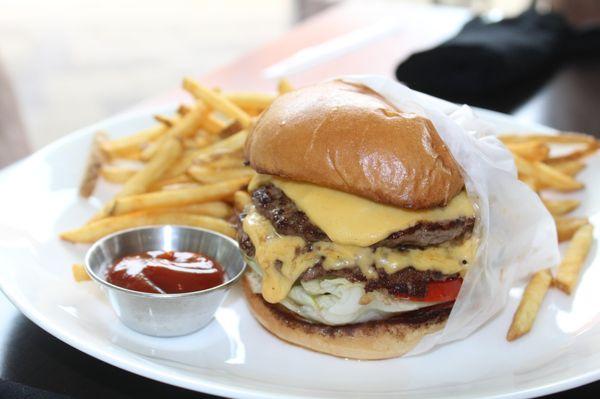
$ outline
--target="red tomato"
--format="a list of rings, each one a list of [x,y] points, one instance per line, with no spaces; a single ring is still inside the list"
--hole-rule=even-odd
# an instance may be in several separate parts
[[[423,297],[413,297],[402,295],[398,296],[414,301],[425,302],[446,302],[455,300],[460,290],[462,283],[462,277],[457,279],[444,281],[433,281],[428,283],[427,288],[427,294]]]
[[[425,302],[446,302],[455,300],[460,290],[463,281],[460,277],[458,279],[428,283],[427,288],[427,292],[426,296],[422,299],[417,299]]]

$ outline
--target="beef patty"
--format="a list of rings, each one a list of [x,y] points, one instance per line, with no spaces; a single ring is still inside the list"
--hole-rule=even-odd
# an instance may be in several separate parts
[[[290,198],[286,196],[284,192],[275,186],[271,184],[260,187],[252,193],[252,199],[257,211],[271,222],[278,233],[282,235],[288,235],[301,236],[306,242],[330,241],[326,234],[318,227],[312,223],[304,212],[300,210]],[[471,217],[462,217],[457,219],[438,222],[420,222],[409,228],[392,233],[386,238],[372,245],[372,247],[385,247],[398,249],[423,248],[444,243],[449,241],[461,239],[472,232],[475,219]]]
[[[442,281],[453,280],[459,278],[459,274],[446,275],[438,271],[429,270],[427,271],[419,271],[411,267],[404,268],[392,274],[388,274],[383,270],[378,270],[379,275],[377,279],[367,279],[363,274],[358,267],[335,270],[326,270],[318,263],[302,274],[300,278],[301,281],[307,281],[326,278],[344,278],[352,282],[365,282],[365,291],[369,292],[383,289],[387,290],[390,295],[405,295],[413,297],[425,297],[427,293],[427,283],[434,281]]]
[[[459,278],[458,274],[446,275],[436,271],[419,271],[410,266],[392,274],[388,274],[383,270],[378,270],[378,279],[367,279],[358,267],[353,267],[336,270],[325,270],[319,262],[302,274],[299,280],[304,281],[327,278],[344,278],[353,282],[364,282],[366,292],[378,290],[386,290],[391,295],[405,295],[418,298],[427,295],[427,283],[434,281],[444,281]],[[308,242],[307,250],[310,250],[311,243],[318,241],[330,241],[326,234],[309,220],[306,214],[297,208],[293,201],[274,185],[267,185],[259,188],[252,193],[253,202],[258,212],[263,216],[269,219],[279,234],[300,236]],[[454,220],[438,222],[421,222],[410,228],[393,233],[385,239],[376,243],[372,247],[378,247],[383,246],[400,250],[412,248],[423,248],[453,240],[459,240],[472,233],[475,219],[463,217]],[[245,215],[241,214],[237,221],[238,242],[242,251],[249,257],[254,257],[255,249],[247,234],[243,231],[241,221]]]

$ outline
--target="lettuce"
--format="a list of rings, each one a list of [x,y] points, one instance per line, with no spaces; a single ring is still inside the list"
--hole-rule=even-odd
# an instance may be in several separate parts
[[[370,302],[361,304],[361,299],[365,294],[364,283],[356,282],[351,282],[343,278],[327,279],[313,280],[294,286],[282,304],[289,309],[309,320],[330,325],[350,324],[386,318],[396,313],[410,311],[433,304],[391,298],[387,295],[377,292],[369,292]]]
[[[295,285],[281,304],[290,310],[309,320],[329,325],[350,324],[386,318],[396,313],[414,310],[435,304],[431,303],[418,302],[393,298],[381,292],[369,292],[370,302],[361,304],[361,299],[366,294],[363,282],[352,282],[343,278],[335,278],[333,279],[321,279],[304,282]],[[253,292],[261,293],[261,272],[253,260],[248,260],[251,269],[248,273],[249,281]]]

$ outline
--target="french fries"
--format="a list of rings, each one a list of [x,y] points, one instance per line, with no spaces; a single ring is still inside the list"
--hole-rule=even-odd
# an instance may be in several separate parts
[[[227,126],[226,122],[213,115],[210,115],[203,121],[202,126],[204,128],[209,132],[213,134],[218,134],[226,128]]]
[[[564,192],[579,190],[584,186],[573,177],[586,166],[580,159],[594,152],[599,148],[598,141],[590,136],[573,133],[556,135],[506,135],[499,137],[513,154],[519,174],[519,178],[537,192],[546,189],[552,189]],[[550,283],[568,294],[572,293],[577,283],[581,267],[587,257],[592,241],[592,227],[586,218],[576,218],[563,216],[579,207],[580,201],[573,199],[552,200],[542,199],[544,204],[555,219],[558,239],[561,242],[572,240],[553,280],[549,270],[543,270],[535,274],[528,284],[507,335],[507,340],[511,341],[518,338],[530,330]],[[576,144],[580,148],[562,156],[552,156],[550,145]]]
[[[548,145],[542,142],[530,141],[531,142],[526,142],[508,143],[507,146],[513,153],[518,155],[521,157],[530,161],[543,161],[548,158],[550,153],[550,149]]]
[[[86,198],[91,196],[96,186],[97,181],[100,174],[100,171],[103,165],[106,161],[106,156],[102,150],[102,143],[106,141],[107,137],[106,133],[102,132],[97,132],[94,136],[91,149],[88,158],[84,174],[80,185],[79,192],[80,196]]]
[[[559,242],[567,241],[571,239],[579,228],[589,223],[588,219],[586,218],[559,217],[554,220],[556,221],[557,233]]]
[[[564,161],[559,161],[555,162],[549,161],[550,165],[560,172],[570,176],[574,176],[578,173],[585,168],[585,164],[578,160],[568,160]]]
[[[225,97],[238,106],[243,109],[248,110],[263,110],[269,106],[272,103],[276,96],[271,94],[256,92],[231,92],[225,94]]]
[[[92,243],[105,236],[115,232],[131,228],[153,225],[162,225],[167,224],[188,226],[204,228],[212,230],[233,237],[235,236],[235,229],[227,222],[223,219],[207,216],[177,212],[164,212],[156,211],[154,212],[142,212],[105,218],[91,222],[79,228],[62,233],[60,237],[64,240],[75,243]]]
[[[569,295],[573,292],[578,280],[581,268],[587,257],[593,238],[593,225],[587,224],[578,229],[575,233],[571,241],[564,257],[558,268],[557,274],[553,284],[562,291]]]
[[[91,278],[86,271],[84,266],[81,264],[73,264],[72,267],[72,273],[73,277],[76,282],[90,281],[92,279]]]
[[[191,79],[185,77],[183,84],[184,89],[186,90],[196,98],[205,102],[207,105],[240,122],[244,128],[249,126],[251,122],[250,116],[238,106],[221,94],[203,86]]]
[[[513,320],[506,337],[508,341],[512,341],[520,337],[530,331],[538,312],[542,302],[549,288],[552,281],[552,275],[548,269],[544,269],[535,274],[526,287],[517,310],[514,315]]]
[[[115,216],[133,212],[155,208],[165,208],[219,200],[226,198],[248,184],[250,178],[248,177],[203,186],[198,188],[169,191],[161,191],[117,198],[112,209],[111,215]]]
[[[553,216],[561,216],[570,212],[574,210],[579,207],[581,201],[572,199],[560,200],[555,200],[543,199],[542,201],[546,207]]]
[[[290,82],[286,79],[284,78],[280,80],[278,84],[278,91],[280,95],[283,94],[293,91],[294,89]]]
[[[199,166],[191,166],[188,170],[188,174],[198,182],[206,184],[216,183],[220,181],[230,180],[247,177],[250,178],[255,175],[254,169],[247,167],[236,168],[221,170],[217,170],[210,168]]]
[[[130,154],[140,151],[147,143],[157,139],[163,135],[167,130],[167,126],[163,124],[160,124],[131,135],[123,137],[118,139],[108,140],[102,143],[101,148],[111,158],[119,158],[126,157]]]
[[[572,144],[576,143],[589,144],[596,146],[596,139],[592,136],[580,133],[566,132],[562,132],[556,135],[542,134],[504,134],[500,136],[501,141],[507,144],[510,143],[539,142],[550,144],[550,143],[567,144]]]
[[[123,184],[137,173],[137,169],[126,168],[110,165],[103,165],[100,171],[100,175],[106,180],[113,183]]]
[[[583,188],[583,184],[577,181],[572,177],[561,172],[542,162],[536,161],[532,162],[523,158],[517,154],[513,154],[515,159],[516,166],[520,173],[533,179],[539,184],[544,187],[552,188],[562,192],[574,191]]]

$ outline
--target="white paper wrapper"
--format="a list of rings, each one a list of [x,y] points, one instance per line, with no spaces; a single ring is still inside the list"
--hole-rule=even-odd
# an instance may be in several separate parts
[[[430,119],[462,169],[468,194],[475,199],[479,208],[479,220],[476,231],[480,238],[480,245],[476,261],[467,274],[458,297],[444,329],[437,333],[426,336],[408,355],[424,353],[437,345],[465,338],[497,314],[506,302],[509,290],[517,281],[542,268],[553,267],[559,262],[559,254],[555,223],[537,195],[518,179],[513,159],[509,152],[494,135],[493,129],[477,118],[468,106],[459,106],[412,90],[390,79],[380,76],[363,75],[341,77],[345,81],[359,83],[367,86],[384,96],[401,111],[415,113]]]

